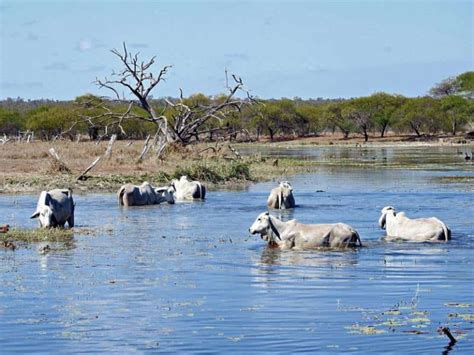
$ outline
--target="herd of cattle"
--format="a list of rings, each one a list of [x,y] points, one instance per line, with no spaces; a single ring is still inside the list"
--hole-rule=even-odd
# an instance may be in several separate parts
[[[269,214],[269,211],[260,214],[249,229],[251,234],[260,234],[262,239],[272,246],[276,246],[282,249],[308,249],[322,247],[339,248],[363,246],[357,230],[345,223],[325,224],[304,224],[294,220],[285,222]],[[197,181],[190,181],[185,175],[180,178],[172,180],[168,186],[162,187],[154,187],[146,181],[138,186],[130,184],[123,185],[117,193],[119,205],[124,206],[134,206],[158,204],[165,202],[173,205],[175,201],[186,200],[205,199],[206,189],[204,185]],[[387,235],[385,239],[389,241],[399,240],[403,241],[422,242],[449,241],[451,237],[451,233],[448,227],[441,221],[435,217],[427,218],[411,219],[406,216],[404,212],[396,212],[393,207],[383,207],[379,221],[379,226],[386,231]],[[69,227],[74,227],[74,214],[75,206],[71,190],[56,189],[48,191],[41,191],[36,210],[30,218],[39,218],[40,227],[46,228],[55,227],[64,227],[67,221]],[[272,209],[290,209],[296,207],[292,186],[288,181],[282,181],[276,188],[272,189],[267,201],[267,208]]]

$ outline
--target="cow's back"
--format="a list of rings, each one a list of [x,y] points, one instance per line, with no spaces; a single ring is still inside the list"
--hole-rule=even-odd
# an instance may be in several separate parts
[[[62,225],[73,215],[74,211],[74,202],[72,197],[72,193],[70,190],[54,189],[49,191],[48,192],[48,197],[45,202],[50,206],[53,212],[55,218],[58,224]]]

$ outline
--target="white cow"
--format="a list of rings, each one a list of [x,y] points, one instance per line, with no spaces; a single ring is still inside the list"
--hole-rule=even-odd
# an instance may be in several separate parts
[[[121,187],[117,193],[119,205],[127,206],[133,206],[148,205],[159,204],[166,201],[167,203],[172,204],[175,202],[174,195],[174,189],[170,187],[164,187],[156,188],[147,182],[143,182],[140,186],[130,184],[126,184]]]
[[[404,212],[397,213],[393,207],[387,206],[381,210],[382,215],[379,219],[379,226],[386,231],[387,234],[386,241],[401,240],[415,242],[440,241],[447,241],[451,239],[451,232],[445,223],[434,217],[428,218],[411,219],[406,216]]]
[[[181,176],[180,180],[176,179],[173,179],[170,184],[175,190],[175,195],[177,200],[185,200],[200,199],[204,199],[206,194],[206,190],[205,186],[198,181],[190,181],[187,176]]]
[[[293,189],[291,185],[288,181],[283,181],[279,183],[279,186],[271,190],[271,192],[267,200],[267,207],[275,209],[287,209],[295,207],[295,200],[293,194]]]
[[[72,190],[68,189],[54,189],[49,191],[42,191],[40,195],[35,213],[32,214],[30,218],[38,218],[39,220],[40,227],[44,228],[57,227],[64,227],[65,223],[68,222],[69,227],[74,227],[74,212],[75,206],[72,195]]]
[[[262,239],[269,242],[269,245],[277,246],[281,249],[309,249],[321,247],[327,247],[338,248],[362,246],[358,232],[350,226],[342,223],[330,224],[302,224],[295,220],[284,222],[266,212],[259,215],[249,230],[251,234],[261,234]]]

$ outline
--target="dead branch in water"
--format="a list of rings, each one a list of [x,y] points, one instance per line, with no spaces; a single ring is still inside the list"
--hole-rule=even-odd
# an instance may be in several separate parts
[[[447,327],[439,327],[438,330],[439,333],[443,333],[444,334],[449,338],[450,342],[450,344],[453,344],[457,342],[457,341],[451,333],[449,328]]]

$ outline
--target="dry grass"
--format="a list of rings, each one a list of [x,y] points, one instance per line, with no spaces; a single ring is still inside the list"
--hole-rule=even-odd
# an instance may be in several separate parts
[[[278,164],[272,159],[256,156],[237,159],[226,143],[195,144],[186,147],[172,146],[168,149],[166,159],[158,160],[151,150],[143,161],[138,164],[137,160],[143,147],[143,141],[135,141],[131,144],[127,141],[116,141],[110,159],[103,159],[97,167],[89,174],[90,178],[85,181],[76,181],[77,176],[97,157],[104,154],[108,144],[106,140],[98,144],[91,142],[75,142],[65,141],[45,142],[35,141],[31,143],[12,142],[0,146],[0,193],[17,192],[36,192],[43,189],[58,188],[71,188],[76,191],[116,191],[123,183],[139,183],[146,181],[158,185],[168,182],[171,178],[186,175],[209,184],[226,185],[230,187],[241,186],[251,181],[267,180],[314,170],[316,163],[297,159],[279,159]],[[346,141],[336,134],[282,142],[270,143],[274,145],[354,145],[363,142],[359,136]],[[392,136],[384,139],[374,139],[368,144],[420,144],[419,142],[401,143],[407,136]],[[54,163],[48,153],[49,148],[54,148],[69,170]],[[454,139],[441,138],[429,144],[443,145],[456,143]],[[237,148],[250,143],[232,145]]]
[[[48,189],[56,187],[71,188],[76,191],[115,191],[124,183],[139,183],[146,181],[158,185],[166,183],[172,178],[187,175],[211,185],[241,185],[252,181],[268,179],[274,176],[289,173],[289,163],[284,162],[278,166],[272,166],[272,161],[257,157],[244,157],[238,160],[227,144],[198,144],[185,147],[171,146],[164,160],[158,160],[151,150],[143,161],[138,164],[137,160],[143,147],[143,141],[134,141],[131,145],[126,141],[116,141],[110,159],[102,159],[101,163],[90,173],[87,181],[76,181],[77,176],[97,157],[103,155],[109,142],[104,141],[99,144],[92,142],[82,142],[78,143],[66,141],[46,142],[35,141],[31,143],[13,143],[0,146],[0,193],[17,192],[36,192],[41,189]],[[69,169],[65,169],[52,160],[47,152],[52,146]],[[303,171],[293,170],[292,173]]]

